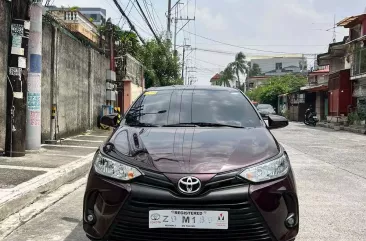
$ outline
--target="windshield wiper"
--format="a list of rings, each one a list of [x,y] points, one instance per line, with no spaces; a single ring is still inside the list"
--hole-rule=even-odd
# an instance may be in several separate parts
[[[190,123],[174,123],[176,124],[172,124],[162,125],[162,127],[197,127],[198,125]]]
[[[132,124],[127,124],[128,126],[137,127],[159,127],[159,125],[156,125],[148,123],[130,123]]]
[[[178,123],[181,124],[189,124],[198,126],[203,127],[225,127],[240,128],[244,128],[246,127],[233,125],[219,123],[215,123],[201,122],[192,122],[190,123]]]

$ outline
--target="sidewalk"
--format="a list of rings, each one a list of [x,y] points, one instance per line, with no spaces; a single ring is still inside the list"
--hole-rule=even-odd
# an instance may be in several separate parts
[[[60,143],[53,145],[47,144],[43,144],[41,150],[36,152],[27,152],[26,157],[9,158],[11,157],[0,157],[0,221],[17,212],[41,198],[44,195],[57,189],[61,186],[83,176],[89,171],[94,153],[99,146],[109,135],[112,132],[97,129],[86,133],[65,139]]]
[[[341,130],[354,133],[361,134],[366,134],[366,128],[361,126],[353,125],[348,126],[342,125],[335,125],[335,123],[321,122],[320,121],[317,125],[317,126],[322,127],[328,128],[336,130]]]

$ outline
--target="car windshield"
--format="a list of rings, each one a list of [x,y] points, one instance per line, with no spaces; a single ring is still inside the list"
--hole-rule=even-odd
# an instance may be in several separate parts
[[[191,123],[197,126],[202,126],[221,127],[225,126],[240,127],[257,127],[261,125],[260,120],[250,103],[241,92],[234,90],[213,90],[201,89],[181,90],[170,90],[148,91],[143,94],[133,105],[126,115],[124,124],[129,125],[154,126],[169,126],[176,125],[186,126]]]
[[[273,108],[271,105],[267,104],[259,104],[257,107],[258,110],[262,110],[267,109],[272,110]]]

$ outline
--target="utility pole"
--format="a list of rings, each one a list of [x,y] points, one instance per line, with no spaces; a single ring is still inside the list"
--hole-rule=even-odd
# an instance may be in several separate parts
[[[170,30],[171,22],[171,0],[168,0],[168,9],[167,24],[167,39],[170,40],[171,40],[171,28]]]
[[[336,26],[336,15],[334,15],[334,19],[333,32],[333,43],[337,42],[336,41],[336,30],[335,32]]]
[[[7,156],[16,157],[25,156],[26,112],[27,80],[27,68],[28,46],[29,31],[30,27],[29,16],[29,0],[14,0],[10,3],[12,4],[11,13],[12,11],[11,27],[9,33],[8,71],[7,98],[6,125],[6,141],[5,152]]]
[[[184,79],[184,74],[185,60],[185,53],[186,47],[190,47],[191,45],[184,44],[182,47],[183,47],[183,51],[182,66],[182,74],[181,74],[183,81]]]
[[[109,35],[110,39],[110,70],[115,71],[114,50],[114,27],[112,23],[110,21],[110,37]]]
[[[185,44],[183,47],[183,52],[182,67],[182,75],[181,73],[183,81],[184,81],[184,72],[185,58]]]
[[[27,113],[26,117],[27,121],[26,126],[26,137],[25,141],[26,149],[31,150],[39,150],[41,147],[41,83],[42,61],[42,18],[43,8],[41,0],[33,0],[30,10],[30,26],[31,24],[29,39],[29,61],[28,67],[29,71],[28,80],[27,103]]]

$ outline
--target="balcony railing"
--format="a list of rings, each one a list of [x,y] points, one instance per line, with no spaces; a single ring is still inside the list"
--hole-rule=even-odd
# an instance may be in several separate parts
[[[359,75],[366,74],[366,48],[363,48],[355,53],[353,56],[353,60],[351,76],[355,76]]]

